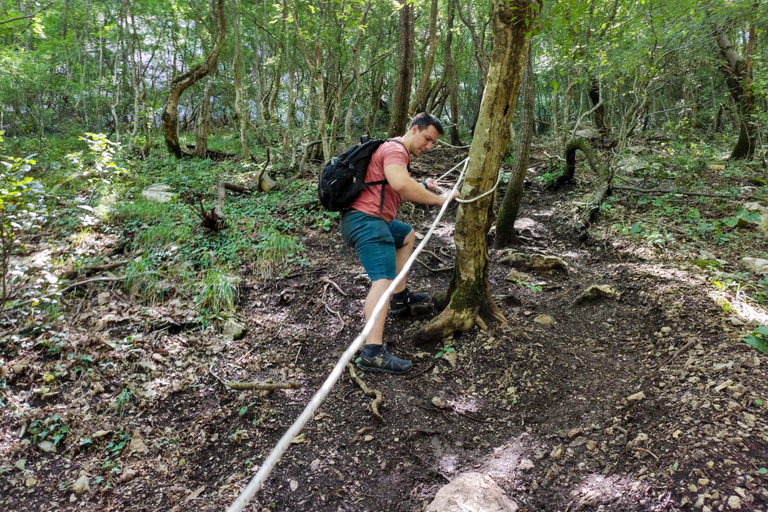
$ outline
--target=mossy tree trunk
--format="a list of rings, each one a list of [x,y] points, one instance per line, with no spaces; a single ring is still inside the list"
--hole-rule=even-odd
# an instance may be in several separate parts
[[[756,100],[753,88],[753,79],[751,65],[756,35],[754,22],[750,27],[746,53],[746,57],[742,57],[736,50],[722,28],[715,30],[715,37],[722,56],[725,62],[722,68],[727,85],[735,103],[739,114],[739,137],[731,155],[730,159],[751,159],[756,150],[758,135],[758,128],[755,116],[756,112]]]
[[[171,82],[171,88],[162,116],[162,127],[167,147],[170,153],[178,158],[182,158],[184,154],[181,149],[178,137],[178,103],[183,92],[208,74],[217,64],[225,38],[225,0],[217,0],[218,31],[215,44],[211,52],[203,63],[176,77]]]
[[[542,5],[534,0],[493,0],[492,22],[494,41],[482,103],[470,151],[467,175],[461,191],[463,198],[471,200],[494,187],[510,136],[510,129],[534,24]],[[458,330],[468,330],[482,316],[501,321],[506,321],[493,300],[488,280],[488,255],[487,236],[493,221],[494,193],[475,201],[461,204],[458,210],[455,231],[457,257],[448,294],[450,301],[446,308],[420,331],[419,337],[426,340],[439,339]]]
[[[527,62],[521,86],[522,105],[520,111],[520,129],[515,149],[513,169],[503,201],[499,211],[496,226],[496,233],[495,246],[499,248],[506,247],[519,242],[515,233],[514,224],[518,214],[523,192],[523,187],[529,161],[530,149],[534,125],[534,106],[535,96],[531,49],[529,46]]]
[[[411,88],[413,80],[414,46],[414,4],[403,0],[399,15],[399,61],[397,78],[392,102],[393,106],[389,129],[388,137],[396,137],[405,133],[408,123],[408,111]]]

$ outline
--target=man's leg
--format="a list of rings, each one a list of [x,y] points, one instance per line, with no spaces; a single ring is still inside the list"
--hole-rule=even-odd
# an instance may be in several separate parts
[[[396,249],[396,264],[397,274],[399,275],[405,264],[412,254],[415,244],[415,234],[412,228],[403,241],[402,246]],[[406,287],[406,279],[403,279],[395,289],[394,293],[402,292]]]
[[[373,282],[366,298],[364,311],[366,322],[371,318],[374,309],[379,300],[384,294],[392,281],[387,279],[380,279]],[[383,333],[386,320],[386,308],[377,318],[366,340],[366,344],[383,345]]]

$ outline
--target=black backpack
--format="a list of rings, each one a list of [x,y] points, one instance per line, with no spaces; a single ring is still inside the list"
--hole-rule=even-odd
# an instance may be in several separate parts
[[[351,147],[338,156],[333,158],[325,164],[320,177],[318,188],[319,199],[324,207],[331,211],[339,211],[347,209],[365,187],[375,185],[381,185],[381,194],[380,213],[383,207],[384,195],[384,187],[387,183],[386,179],[370,182],[364,182],[372,155],[384,142],[393,141],[403,144],[397,139],[370,139],[365,135],[359,144]]]

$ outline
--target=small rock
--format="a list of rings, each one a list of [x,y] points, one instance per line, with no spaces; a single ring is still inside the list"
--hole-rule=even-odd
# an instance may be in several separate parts
[[[550,454],[550,458],[557,460],[561,458],[563,454],[564,449],[563,444],[560,444],[554,448],[553,449]]]
[[[151,373],[157,371],[157,366],[154,361],[147,360],[143,360],[138,363],[138,369],[145,373]]]
[[[517,512],[519,508],[515,502],[511,500],[490,476],[471,472],[459,475],[437,492],[434,499],[425,510],[425,512],[456,512],[474,510],[481,511]]]
[[[709,479],[705,478],[699,478],[698,481],[699,485],[703,486],[707,486],[709,483]]]
[[[533,279],[529,275],[522,272],[515,270],[511,270],[505,278],[506,281],[516,282],[519,281],[529,282]]]
[[[298,488],[299,485],[297,481],[295,480],[291,480],[290,483],[290,487],[291,491],[295,492]]]
[[[734,316],[727,318],[728,323],[733,326],[738,327],[746,325],[746,321],[745,323],[741,318]]]
[[[316,459],[312,461],[310,465],[310,469],[312,472],[316,472],[319,470],[320,464],[320,460],[318,459]]]
[[[230,341],[238,339],[242,337],[246,329],[245,325],[238,322],[234,318],[229,318],[222,329],[222,334],[223,338]]]
[[[442,398],[438,396],[436,396],[431,399],[431,403],[436,407],[442,409],[444,409],[448,407],[448,405],[446,401]]]
[[[527,472],[535,468],[534,464],[531,460],[527,459],[522,459],[518,465],[518,469],[524,472]]]
[[[593,440],[591,440],[587,442],[586,446],[587,450],[592,451],[594,451],[595,450],[597,446],[597,442]]]
[[[55,444],[49,441],[45,440],[43,441],[42,441],[38,444],[39,448],[45,452],[50,453],[56,453],[56,448]]]
[[[38,482],[38,480],[34,477],[29,477],[25,479],[25,484],[27,487],[31,487],[37,484]]]
[[[627,397],[626,400],[631,403],[639,401],[646,398],[643,391],[640,392],[636,393]]]
[[[741,259],[741,263],[743,267],[757,274],[765,275],[768,274],[768,260],[758,258],[746,257]]]
[[[527,317],[532,315],[532,312],[530,311],[524,311],[523,315]]]
[[[729,509],[736,510],[740,510],[742,507],[741,499],[737,496],[733,495],[728,498],[727,504]]]
[[[671,333],[672,330],[670,326],[665,326],[661,328],[660,331],[663,335],[667,335]]]
[[[172,187],[166,184],[155,184],[142,191],[142,196],[146,198],[147,200],[162,203],[166,203],[172,200],[175,195],[172,191]]]
[[[705,496],[704,494],[699,494],[695,503],[694,504],[694,508],[701,508],[704,506]]]
[[[28,459],[22,458],[15,464],[15,468],[23,472],[26,468],[26,464],[27,460]]]
[[[555,321],[551,316],[544,314],[538,316],[532,320],[536,323],[543,325],[552,325],[556,322]]]
[[[374,437],[374,436],[373,436],[369,434],[365,435],[363,439],[365,442],[369,442],[373,441]]]
[[[529,262],[529,267],[534,270],[542,271],[559,270],[567,270],[567,264],[561,258],[554,256],[532,255]]]
[[[695,493],[699,490],[698,489],[696,485],[691,483],[691,484],[688,485],[688,488],[689,492]]]
[[[157,353],[153,353],[152,355],[152,359],[157,362],[161,363],[163,362],[165,358],[161,354]]]
[[[129,469],[124,470],[120,477],[120,481],[124,483],[130,481],[134,479],[137,473],[137,471],[129,468]]]
[[[578,427],[572,429],[567,432],[567,438],[569,439],[573,439],[582,434],[583,430],[582,428]]]
[[[444,359],[448,362],[451,367],[451,368],[455,368],[457,363],[457,359],[458,357],[456,352],[455,351],[453,352],[447,352],[442,355],[442,359]]]
[[[583,292],[578,296],[575,302],[580,302],[597,299],[602,297],[618,299],[621,297],[621,293],[611,286],[609,285],[591,285]]]
[[[14,364],[11,368],[14,374],[20,374],[24,372],[26,368],[27,365],[23,363],[16,363],[18,364]]]
[[[86,474],[82,474],[72,485],[71,490],[77,494],[81,494],[90,490],[89,484],[89,480]]]

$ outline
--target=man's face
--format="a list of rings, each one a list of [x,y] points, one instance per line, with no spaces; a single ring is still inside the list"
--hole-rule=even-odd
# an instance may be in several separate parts
[[[414,136],[412,140],[410,151],[415,156],[419,156],[424,153],[427,152],[438,139],[440,135],[436,128],[432,125],[427,126],[429,127],[419,131],[418,126],[413,126],[411,129]]]

